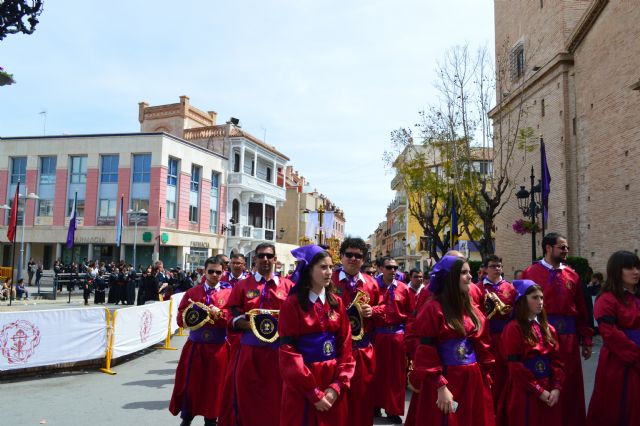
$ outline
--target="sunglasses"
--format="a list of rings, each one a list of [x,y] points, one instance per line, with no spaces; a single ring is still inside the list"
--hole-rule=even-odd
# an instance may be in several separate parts
[[[346,253],[345,251],[344,256],[349,259],[354,258],[359,260],[363,259],[364,255],[359,253],[347,252]]]
[[[375,272],[373,271],[365,271],[365,274],[372,275],[370,276],[374,275]]]
[[[570,247],[566,245],[562,245],[560,246],[553,246],[556,248],[560,249],[562,251],[569,251],[570,249]]]
[[[223,273],[223,271],[221,270],[207,270],[208,275],[209,274],[222,275]]]
[[[396,265],[388,265],[384,266],[386,270],[398,270],[399,267]]]
[[[266,258],[267,259],[273,259],[275,256],[275,254],[271,253],[257,253],[256,256],[257,258],[262,259]]]

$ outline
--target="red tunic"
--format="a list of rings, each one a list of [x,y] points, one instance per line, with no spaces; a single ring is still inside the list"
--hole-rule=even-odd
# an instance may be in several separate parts
[[[353,349],[352,354],[355,361],[355,369],[348,394],[348,425],[373,425],[374,397],[374,389],[371,385],[373,380],[376,367],[375,351],[372,345],[368,344],[358,347],[358,342],[353,342]],[[374,278],[366,274],[360,274],[356,276],[355,288],[364,291],[368,294],[373,311],[373,317],[364,319],[364,329],[367,337],[361,341],[366,343],[366,339],[370,339],[375,329],[374,319],[384,317],[384,306],[378,304],[380,297],[379,288]],[[357,291],[352,289],[348,278],[340,279],[340,271],[335,271],[332,277],[332,282],[336,288],[336,294],[340,296],[345,307],[349,307]]]
[[[275,426],[280,424],[280,407],[282,388],[282,381],[279,371],[278,352],[277,345],[265,346],[254,346],[246,344],[240,344],[232,362],[235,377],[234,382],[233,403],[235,420],[243,426]],[[278,283],[273,279],[266,283],[267,287],[264,298],[262,295],[265,285],[264,277],[260,277],[260,282],[256,281],[256,275],[252,275],[236,284],[232,291],[228,303],[234,317],[240,316],[252,309],[258,308],[279,310],[286,299],[293,284],[289,279],[278,277]]]
[[[404,412],[406,380],[406,348],[404,342],[404,328],[409,318],[413,313],[414,309],[413,299],[406,284],[400,281],[394,280],[392,284],[381,290],[381,304],[385,309],[385,315],[375,319],[376,331],[374,345],[377,365],[385,367],[376,369],[374,380],[375,396],[374,403],[376,407],[383,408],[388,416],[394,415],[403,416]],[[383,282],[381,276],[377,283]]]
[[[599,330],[604,342],[600,353],[598,366],[596,371],[594,389],[590,403],[587,423],[589,426],[640,425],[640,348],[639,344],[640,338],[635,343],[625,333],[633,332],[640,335],[640,298],[629,293],[625,292],[625,303],[620,302],[611,292],[604,292],[596,301],[594,309],[594,317],[598,320]]]
[[[505,314],[495,313],[489,321],[488,325],[491,337],[491,353],[495,356],[496,362],[491,374],[492,382],[492,391],[494,402],[496,408],[507,380],[508,373],[507,360],[502,354],[500,348],[502,330],[510,320],[511,314]],[[480,310],[486,315],[484,303],[487,292],[495,293],[503,303],[512,307],[515,302],[516,291],[512,284],[504,279],[494,284],[490,283],[486,277],[481,284],[473,284],[481,290],[481,302],[479,305]]]
[[[502,334],[501,350],[504,358],[509,359],[508,366],[508,376],[497,413],[500,426],[520,426],[531,425],[562,426],[560,404],[550,407],[538,398],[544,391],[561,390],[564,377],[563,367],[559,358],[559,346],[555,329],[550,325],[551,332],[556,342],[553,346],[543,338],[540,327],[536,321],[531,324],[538,343],[532,345],[526,341],[522,330],[518,322],[514,320],[507,325]],[[540,355],[546,357],[549,362],[548,377],[537,377],[524,363],[535,363],[534,358]],[[560,392],[560,401],[565,396]]]
[[[536,262],[523,271],[522,279],[529,279],[537,283],[543,289],[545,310],[551,323],[557,331],[560,345],[560,356],[566,377],[563,387],[563,397],[560,401],[563,423],[580,426],[585,424],[586,413],[584,397],[584,387],[579,345],[581,339],[583,344],[590,346],[593,332],[587,321],[587,312],[579,276],[576,272],[566,266],[559,270],[552,271],[540,262]],[[564,324],[554,321],[553,316],[560,316],[567,317],[573,318],[577,332],[569,333],[562,329]]]
[[[474,332],[474,325],[470,317],[464,315],[464,325],[467,338],[474,350],[477,362],[461,365],[444,366],[438,347],[461,337],[458,333],[447,325],[440,303],[432,298],[422,308],[416,321],[416,329],[421,338],[421,343],[416,350],[414,369],[410,375],[410,383],[421,391],[412,402],[417,404],[415,425],[434,425],[447,424],[451,426],[463,425],[474,426],[494,426],[495,422],[490,384],[489,370],[495,361],[489,350],[489,334],[484,325],[484,318],[481,312],[474,308],[481,321],[480,328]],[[459,404],[456,413],[451,413],[445,416],[435,403],[437,399],[437,389],[445,384],[453,395],[453,399]]]
[[[183,347],[176,372],[175,383],[169,407],[170,412],[175,416],[182,411],[182,416],[189,417],[201,415],[207,418],[216,418],[221,414],[223,393],[221,391],[229,358],[228,343],[197,343],[189,339]],[[230,314],[226,307],[231,292],[231,288],[222,288],[218,286],[209,297],[209,305],[213,305],[223,310],[224,315],[212,325],[207,324],[196,331],[200,332],[209,329],[225,330]],[[207,303],[207,296],[203,285],[197,285],[187,291],[182,299],[178,309],[177,322],[179,326],[183,327],[182,313],[191,301]]]
[[[340,298],[336,298],[340,306],[335,310],[331,309],[327,300],[323,304],[319,299],[312,305],[309,301],[309,309],[306,313],[300,306],[297,296],[291,295],[282,306],[278,325],[282,344],[280,348],[280,372],[283,380],[282,407],[280,423],[284,426],[295,425],[333,426],[348,425],[347,404],[346,392],[349,388],[350,380],[355,370],[355,362],[351,354],[351,331],[348,316]],[[335,359],[312,362],[305,362],[297,345],[299,338],[323,332],[333,334],[335,338],[334,348],[336,355]],[[324,391],[331,386],[338,394],[338,398],[327,412],[318,411],[313,405],[324,397]]]

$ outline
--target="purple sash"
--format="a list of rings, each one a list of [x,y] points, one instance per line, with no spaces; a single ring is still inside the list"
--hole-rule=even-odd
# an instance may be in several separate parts
[[[576,334],[576,326],[575,317],[571,316],[559,315],[548,315],[547,317],[548,321],[556,330],[558,334]]]
[[[223,344],[226,340],[226,329],[224,328],[202,327],[198,329],[190,331],[188,339],[194,343],[205,344]]]
[[[260,340],[254,335],[252,331],[248,330],[243,332],[241,336],[240,343],[243,345],[255,346],[260,347],[266,347],[272,349],[278,349],[280,345],[279,339],[272,343],[267,343]]]
[[[381,334],[404,334],[405,324],[400,323],[402,324],[391,325],[382,327],[376,327],[375,332]]]
[[[639,347],[640,347],[640,329],[623,329],[624,334],[631,340]]]
[[[543,378],[550,377],[551,373],[550,362],[550,358],[547,356],[539,355],[529,359],[524,360],[523,363],[526,368],[533,373],[536,378]]]
[[[508,322],[508,320],[502,319],[493,319],[493,318],[489,320],[489,326],[491,335],[492,334],[501,334]]]
[[[360,341],[352,340],[352,349],[362,349],[368,347],[371,343],[371,336],[369,333],[365,333]]]
[[[476,363],[476,356],[471,342],[466,338],[462,338],[458,339],[452,339],[443,341],[438,344],[438,351],[443,365],[448,366],[456,366]]]
[[[299,336],[295,341],[295,345],[297,349],[303,357],[305,364],[327,361],[336,358],[335,337],[334,333],[324,332]]]

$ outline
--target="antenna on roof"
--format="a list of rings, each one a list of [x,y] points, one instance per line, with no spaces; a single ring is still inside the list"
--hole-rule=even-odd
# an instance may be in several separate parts
[[[42,111],[38,114],[43,116],[43,136],[46,135],[46,123],[47,111],[46,109],[42,109]]]

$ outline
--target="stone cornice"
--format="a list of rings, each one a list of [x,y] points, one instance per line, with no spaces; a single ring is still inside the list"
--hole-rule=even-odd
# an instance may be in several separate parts
[[[569,37],[566,43],[566,48],[569,53],[573,54],[577,48],[586,36],[591,28],[606,5],[608,4],[608,0],[594,0],[584,14]]]

